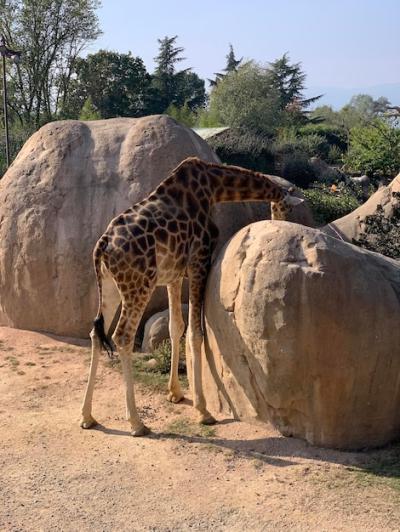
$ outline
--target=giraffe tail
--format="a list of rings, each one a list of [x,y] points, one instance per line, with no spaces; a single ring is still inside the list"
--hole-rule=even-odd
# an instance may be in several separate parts
[[[96,245],[93,254],[93,260],[98,290],[99,306],[98,312],[94,322],[94,331],[103,348],[111,359],[114,358],[114,348],[106,334],[104,326],[104,317],[102,311],[102,284],[101,261],[104,250],[107,246],[107,240],[100,239]]]

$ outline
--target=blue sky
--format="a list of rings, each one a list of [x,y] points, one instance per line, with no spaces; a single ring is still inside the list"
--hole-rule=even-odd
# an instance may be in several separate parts
[[[104,33],[88,51],[94,52],[101,48],[123,52],[131,52],[142,57],[148,70],[152,72],[154,65],[153,59],[158,49],[157,39],[164,36],[179,35],[178,44],[185,48],[185,55],[188,59],[182,66],[189,66],[203,78],[211,77],[224,66],[229,43],[233,44],[237,56],[254,59],[265,64],[288,51],[292,61],[301,61],[307,74],[307,85],[313,87],[333,87],[346,88],[400,83],[400,0],[246,0],[150,0],[137,2],[133,0],[103,0],[103,5],[99,12],[100,24]]]

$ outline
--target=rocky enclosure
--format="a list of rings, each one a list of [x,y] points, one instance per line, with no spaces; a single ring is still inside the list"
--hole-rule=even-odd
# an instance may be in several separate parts
[[[206,143],[192,131],[164,115],[137,119],[121,118],[89,122],[67,121],[48,123],[30,138],[0,183],[0,324],[16,327],[78,337],[87,337],[97,308],[97,293],[92,264],[92,250],[95,243],[115,215],[145,197],[187,156],[197,156],[208,161],[219,161]],[[215,218],[220,230],[219,247],[239,229],[251,222],[269,217],[268,204],[247,204],[221,205],[216,209]],[[145,318],[167,307],[166,293],[164,289],[157,289],[147,310]],[[311,220],[308,209],[304,206],[295,213],[295,220],[304,222]]]

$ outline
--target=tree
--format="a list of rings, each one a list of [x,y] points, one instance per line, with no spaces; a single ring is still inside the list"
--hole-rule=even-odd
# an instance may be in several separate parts
[[[349,130],[354,127],[360,127],[372,124],[375,120],[377,118],[387,110],[390,104],[387,98],[381,97],[375,100],[368,94],[359,94],[352,97],[349,103],[342,108],[339,113],[339,116],[345,128]]]
[[[99,112],[98,112],[93,104],[91,97],[89,96],[85,102],[80,113],[79,118],[81,120],[97,120],[101,118],[101,116]]]
[[[22,51],[22,61],[10,70],[10,106],[22,123],[37,127],[56,116],[65,103],[71,82],[71,77],[75,61],[87,44],[97,38],[100,33],[96,11],[99,4],[98,0],[7,0],[0,0],[2,15],[0,19],[0,33],[3,33],[11,46]]]
[[[229,51],[226,57],[226,66],[222,71],[226,74],[220,73],[215,73],[215,80],[208,79],[211,87],[215,87],[221,79],[222,80],[227,73],[236,71],[240,65],[243,59],[237,60],[234,52],[232,44],[229,44]]]
[[[219,119],[221,125],[236,127],[243,127],[253,131],[268,135],[273,134],[281,121],[280,97],[278,92],[272,84],[269,71],[253,61],[249,61],[240,66],[237,70],[229,73],[214,87],[210,97],[210,113]]]
[[[191,110],[187,104],[185,104],[181,107],[178,107],[172,104],[168,108],[165,113],[180,123],[185,125],[188,127],[193,127],[196,123],[197,115]]]
[[[287,52],[281,58],[269,63],[269,73],[271,80],[271,84],[278,93],[280,109],[285,113],[287,120],[290,124],[307,123],[306,110],[313,102],[314,104],[322,95],[310,98],[304,98],[303,91],[304,93],[306,76],[301,67],[301,63],[297,63],[291,64]]]
[[[76,76],[72,83],[69,97],[64,110],[64,116],[77,116],[86,100],[90,98],[94,107],[100,114],[104,118],[120,116],[137,117],[145,115],[148,111],[150,95],[149,94],[151,79],[141,58],[132,56],[131,53],[123,54],[101,50],[95,54],[89,55],[86,59],[78,58],[75,63],[75,72]]]
[[[182,71],[176,75],[176,92],[173,104],[179,107],[187,106],[192,111],[197,111],[205,106],[206,100],[205,82],[195,73],[188,71]]]
[[[180,56],[185,49],[175,45],[178,36],[176,34],[173,38],[167,36],[162,39],[158,39],[159,47],[159,54],[154,59],[157,65],[152,78],[152,84],[157,96],[156,108],[158,106],[158,112],[162,113],[171,105],[176,103],[177,88],[179,77],[182,77],[183,71],[177,72],[176,69],[177,64],[186,59]]]

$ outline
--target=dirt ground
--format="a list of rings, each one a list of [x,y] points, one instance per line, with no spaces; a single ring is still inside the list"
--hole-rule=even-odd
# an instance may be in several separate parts
[[[124,397],[121,374],[103,361],[94,398],[94,415],[101,425],[94,430],[82,430],[79,426],[79,412],[85,386],[89,359],[87,346],[37,333],[0,328],[0,531],[40,530],[85,531],[137,530],[160,531],[202,530],[225,531],[311,530],[328,531],[400,530],[400,503],[398,448],[362,453],[346,453],[311,447],[301,440],[283,438],[270,426],[258,426],[224,419],[214,428],[200,428],[196,423],[189,400],[175,406],[167,402],[164,393],[155,393],[143,385],[137,386],[137,401],[144,420],[154,430],[148,438],[131,438],[124,414]]]

